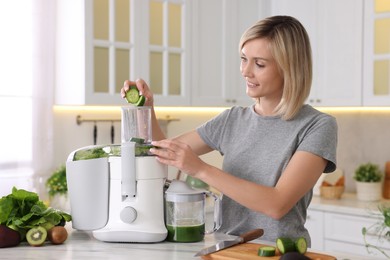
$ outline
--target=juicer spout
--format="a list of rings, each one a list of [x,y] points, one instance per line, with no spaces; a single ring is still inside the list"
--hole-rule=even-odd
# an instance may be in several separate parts
[[[121,164],[122,168],[121,177],[121,191],[122,197],[136,197],[136,182],[135,147],[135,142],[124,142],[121,146]]]

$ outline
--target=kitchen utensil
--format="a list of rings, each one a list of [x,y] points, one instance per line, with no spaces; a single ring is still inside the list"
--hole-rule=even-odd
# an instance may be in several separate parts
[[[168,232],[167,240],[174,242],[197,242],[203,240],[205,233],[209,234],[215,231],[220,227],[221,223],[220,207],[221,201],[219,196],[210,191],[199,189],[193,189],[185,182],[178,180],[173,180],[165,193],[165,213],[166,225]],[[209,231],[205,231],[205,205],[206,197],[212,197],[214,200],[214,224],[213,229]]]
[[[280,259],[280,253],[276,251],[276,255],[272,257],[262,257],[258,256],[258,249],[262,246],[266,246],[265,244],[249,243],[243,243],[227,249],[206,255],[200,257],[205,260],[262,260],[260,259],[267,260],[276,260]],[[336,257],[329,255],[320,253],[310,252],[309,251],[304,254],[311,259],[332,260],[336,260]]]
[[[222,241],[210,247],[203,249],[194,256],[202,256],[210,254],[233,246],[239,244],[245,243],[252,240],[262,236],[264,234],[264,230],[262,229],[255,229],[241,235],[235,239],[234,240],[230,240]]]
[[[132,138],[139,140],[151,141],[151,107],[122,107],[122,145],[93,146],[84,147],[73,152],[69,155],[66,165],[68,190],[71,205],[72,223],[73,229],[84,230],[91,230],[94,237],[99,240],[109,242],[159,242],[164,240],[167,235],[164,219],[164,194],[163,190],[168,171],[167,166],[160,163],[152,156],[144,150],[147,144],[134,143]]]

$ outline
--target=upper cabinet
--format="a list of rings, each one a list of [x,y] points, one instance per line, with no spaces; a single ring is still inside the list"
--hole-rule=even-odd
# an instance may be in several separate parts
[[[190,97],[188,89],[189,84],[190,54],[190,9],[190,1],[182,0],[158,0],[154,1],[130,0],[57,0],[57,7],[56,101],[57,104],[117,105],[123,102],[120,97],[120,90],[123,85],[124,80],[142,78],[148,82],[154,93],[156,105],[189,105]]]
[[[254,102],[246,95],[246,84],[240,72],[240,65],[239,42],[241,36],[245,30],[260,19],[269,12],[269,8],[265,1],[251,0],[242,1],[236,0],[216,0],[212,1],[206,0],[198,0],[194,1],[194,9],[192,35],[194,37],[192,49],[193,51],[191,81],[192,106],[220,106],[247,105]]]
[[[308,103],[314,106],[360,106],[362,102],[362,97],[361,93],[362,85],[362,57],[363,47],[362,43],[363,9],[363,4],[362,0],[329,0],[325,1],[319,0],[299,0],[295,1],[285,0],[276,0],[272,2],[272,15],[282,14],[294,16],[303,24],[307,31],[311,40],[313,60],[313,78],[311,94],[308,99]]]
[[[122,101],[119,93],[125,79],[133,79],[142,78],[146,80],[153,91],[156,105],[165,106],[193,105],[200,106],[228,106],[238,104],[249,104],[253,101],[245,95],[245,83],[240,74],[238,44],[241,35],[245,29],[269,12],[269,1],[248,0],[244,2],[237,0],[194,1],[184,0],[58,0],[57,9],[56,100],[56,104],[119,105]]]
[[[365,0],[364,33],[364,41],[365,45],[364,62],[364,72],[363,76],[364,82],[364,95],[363,106],[390,106],[390,1],[386,0]]]
[[[155,104],[159,106],[219,106],[248,105],[254,102],[246,95],[245,82],[240,73],[240,58],[238,46],[242,33],[258,20],[270,15],[290,15],[299,19],[307,30],[312,43],[313,63],[313,79],[312,90],[307,102],[314,106],[390,106],[390,5],[388,0],[246,0],[196,0],[57,0],[55,100],[56,104],[89,105],[119,105],[124,103],[119,93],[125,79],[145,78],[155,95]]]

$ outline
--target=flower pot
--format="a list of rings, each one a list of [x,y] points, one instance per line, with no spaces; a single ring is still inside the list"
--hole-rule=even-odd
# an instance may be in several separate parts
[[[382,197],[382,182],[360,182],[356,181],[357,195],[358,200],[363,201],[377,201],[381,199]]]

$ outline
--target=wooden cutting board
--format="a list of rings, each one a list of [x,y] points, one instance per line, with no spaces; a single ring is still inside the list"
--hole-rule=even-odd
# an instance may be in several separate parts
[[[269,260],[275,260],[280,258],[280,255],[277,251],[277,255],[273,257],[261,257],[257,255],[259,247],[265,246],[261,244],[249,243],[243,243],[245,244],[240,244],[208,255],[202,256],[202,259],[209,260],[262,260],[260,259]],[[318,253],[310,252],[306,252],[305,255],[313,260],[336,260],[336,258],[332,256]]]

